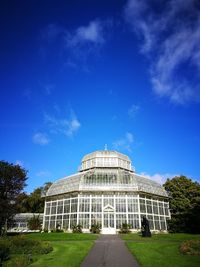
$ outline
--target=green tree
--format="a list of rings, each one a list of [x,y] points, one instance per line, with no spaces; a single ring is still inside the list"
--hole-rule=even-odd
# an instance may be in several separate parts
[[[169,222],[169,230],[173,232],[183,232],[200,233],[200,184],[197,182],[195,182],[185,176],[181,175],[172,179],[168,179],[164,185],[165,188],[169,194],[170,198],[171,219]]]
[[[27,179],[27,171],[20,166],[11,164],[5,161],[0,161],[0,234],[4,233],[3,232],[3,229],[7,230],[7,225],[15,214],[17,213],[17,204],[16,202],[17,198],[22,191],[26,184],[25,183]]]
[[[43,213],[44,211],[44,203],[45,201],[44,196],[45,196],[47,191],[51,185],[53,183],[49,182],[47,182],[41,187],[39,187],[35,189],[32,193],[28,194],[24,193],[24,192],[19,195],[17,200],[18,204],[18,212],[22,212],[37,213]]]
[[[28,209],[28,201],[29,195],[24,192],[20,193],[17,197],[16,201],[17,207],[17,213],[25,213],[29,212]]]

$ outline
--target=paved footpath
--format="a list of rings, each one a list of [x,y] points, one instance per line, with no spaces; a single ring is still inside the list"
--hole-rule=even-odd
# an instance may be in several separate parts
[[[97,240],[96,240],[95,244],[81,265],[81,267],[139,267],[139,265],[128,249],[125,245],[123,240],[122,240],[116,235],[101,235],[99,239]]]

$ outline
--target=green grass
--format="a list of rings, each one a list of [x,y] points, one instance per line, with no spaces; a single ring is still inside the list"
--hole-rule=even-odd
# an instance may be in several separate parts
[[[71,242],[60,241],[58,242],[54,241],[50,243],[52,244],[54,249],[51,253],[37,257],[37,261],[30,265],[28,266],[33,267],[79,267],[81,263],[90,250],[93,245],[94,241],[85,241],[75,242],[71,241]]]
[[[48,241],[53,247],[53,252],[45,255],[37,255],[37,261],[30,265],[31,267],[35,266],[42,267],[79,267],[81,263],[88,253],[93,245],[95,240],[99,237],[99,235],[89,234],[83,234],[61,233],[36,233],[32,234],[28,234],[26,238],[37,239],[44,241]]]
[[[120,235],[123,240],[129,241],[133,240],[134,241],[150,242],[155,241],[167,241],[174,242],[172,241],[179,242],[186,240],[200,240],[200,235],[197,234],[197,235],[181,233],[177,233],[179,234],[153,234],[151,238],[143,238],[141,235],[137,234],[125,234]]]
[[[53,246],[53,251],[48,254],[42,254],[33,255],[34,262],[28,266],[32,267],[36,266],[41,267],[79,267],[81,263],[86,256],[89,252],[93,245],[95,240],[99,237],[99,235],[91,234],[84,234],[62,233],[34,233],[32,234],[27,234],[24,236],[28,239],[36,240],[47,241]],[[18,255],[10,255],[13,257]],[[8,237],[11,238],[13,237]]]
[[[180,244],[185,240],[195,240],[200,239],[200,235],[180,234],[161,234],[153,235],[152,238],[143,238],[137,234],[130,234],[126,235],[121,235],[121,238],[125,240],[128,248],[131,252],[136,258],[141,267],[196,267],[200,266],[200,256],[196,256],[186,255],[181,254],[179,250]]]

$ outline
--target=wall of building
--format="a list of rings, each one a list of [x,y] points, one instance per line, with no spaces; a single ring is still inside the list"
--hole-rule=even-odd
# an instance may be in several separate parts
[[[68,230],[72,228],[72,225],[81,224],[84,230],[89,230],[92,224],[98,223],[104,228],[109,227],[117,229],[121,229],[122,223],[127,223],[131,225],[131,230],[137,230],[141,229],[141,220],[143,216],[147,217],[149,221],[151,230],[163,230],[163,231],[167,230],[167,225],[166,220],[170,218],[168,202],[162,198],[142,194],[130,193],[110,193],[98,193],[94,194],[84,193],[71,196],[71,195],[60,196],[57,200],[56,196],[52,199],[47,200],[45,204],[45,209],[43,225],[44,229],[52,230],[58,228]]]

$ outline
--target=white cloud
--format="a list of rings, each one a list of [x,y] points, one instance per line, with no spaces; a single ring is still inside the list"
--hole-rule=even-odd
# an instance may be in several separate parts
[[[90,21],[87,25],[82,25],[73,30],[66,30],[64,35],[65,43],[65,49],[67,56],[67,58],[65,66],[69,67],[75,70],[78,68],[85,72],[90,72],[90,67],[89,69],[88,64],[91,58],[99,58],[100,53],[101,49],[108,39],[110,35],[108,33],[112,26],[112,20],[96,20],[98,19]]]
[[[189,101],[200,101],[200,85],[199,87],[200,74],[200,9],[197,8],[195,1],[187,0],[179,0],[175,1],[171,0],[167,1],[155,1],[154,5],[148,0],[141,1],[137,0],[129,0],[125,6],[124,15],[125,19],[131,26],[134,31],[142,41],[141,52],[147,55],[151,61],[150,72],[152,87],[155,94],[161,97],[168,97],[172,102],[184,104]],[[187,74],[191,73],[192,77]]]
[[[77,132],[81,125],[79,121],[77,120],[79,119],[73,118],[72,119],[68,121],[68,126],[67,135],[71,136],[76,132]]]
[[[129,109],[128,112],[128,114],[130,118],[134,118],[136,116],[140,109],[140,106],[138,105],[133,104]]]
[[[168,173],[162,174],[157,173],[152,175],[148,174],[144,172],[143,172],[139,174],[143,176],[144,176],[159,183],[160,184],[164,184],[168,178],[170,179],[176,176],[179,176],[176,174],[172,174]]]
[[[123,138],[119,139],[114,142],[113,143],[114,148],[118,150],[119,149],[124,149],[130,152],[132,152],[132,146],[134,142],[134,137],[132,133],[128,132],[126,132],[125,136]]]
[[[76,132],[78,131],[81,126],[81,124],[79,120],[77,118],[74,112],[71,109],[71,114],[69,118],[56,118],[56,117],[45,114],[45,120],[48,126],[49,126],[52,133],[61,134],[63,134],[69,137],[73,137]]]
[[[88,65],[90,58],[98,58],[99,56],[100,50],[106,42],[110,36],[109,31],[112,26],[112,20],[106,19],[104,20],[96,19],[90,21],[84,25],[78,25],[76,28],[72,29],[56,24],[50,24],[42,30],[40,35],[42,42],[40,47],[40,51],[41,55],[45,58],[50,57],[57,51],[60,59],[61,54],[63,59],[62,66],[73,69],[75,71],[80,70],[86,72],[90,72]],[[55,49],[55,44],[56,46],[57,49]]]
[[[97,20],[96,21],[92,21],[86,26],[81,26],[76,29],[73,33],[67,32],[66,37],[66,43],[67,47],[76,47],[87,43],[94,44],[103,44],[105,40],[104,37],[104,22]]]
[[[36,144],[43,145],[47,145],[50,141],[50,140],[46,134],[38,132],[39,133],[35,133],[33,136],[32,141]]]

